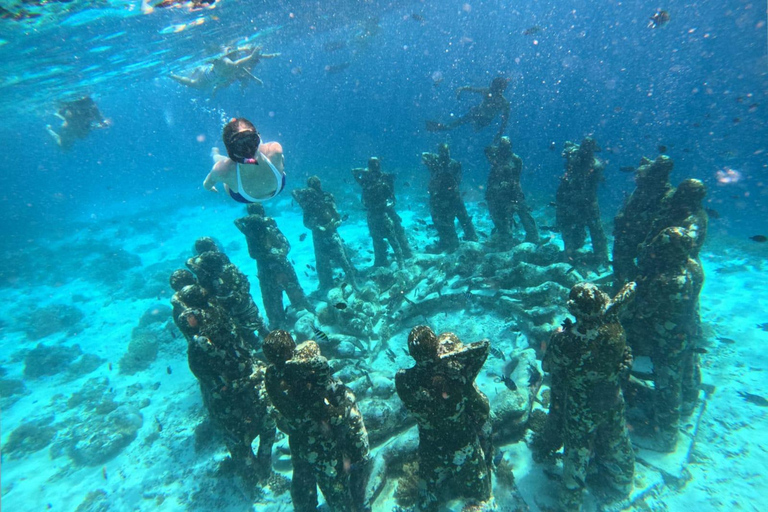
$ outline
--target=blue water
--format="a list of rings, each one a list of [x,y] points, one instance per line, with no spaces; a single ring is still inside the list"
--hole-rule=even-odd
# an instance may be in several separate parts
[[[708,186],[708,206],[721,215],[710,223],[710,233],[742,240],[768,232],[768,70],[765,4],[746,1],[698,2],[671,1],[661,6],[672,14],[669,25],[653,30],[646,25],[657,6],[638,0],[617,2],[391,1],[342,2],[227,0],[210,10],[160,9],[142,15],[139,1],[113,0],[108,7],[88,9],[88,1],[26,7],[45,16],[34,20],[0,20],[0,153],[0,249],[3,263],[1,287],[55,285],[38,275],[39,282],[18,283],[19,265],[56,266],[55,261],[35,261],[36,248],[77,231],[89,220],[97,230],[100,218],[141,212],[141,219],[175,216],[175,208],[216,207],[222,202],[202,189],[213,146],[219,146],[223,122],[238,115],[254,121],[265,140],[279,140],[285,151],[289,190],[304,185],[307,176],[317,174],[348,210],[360,209],[350,169],[364,166],[370,156],[380,156],[385,170],[396,174],[401,201],[426,202],[426,177],[418,156],[447,140],[464,170],[463,185],[472,201],[481,201],[488,168],[483,151],[496,128],[475,132],[469,125],[445,134],[426,132],[424,121],[462,114],[478,101],[470,93],[458,101],[453,91],[461,85],[486,86],[497,75],[509,76],[512,113],[506,133],[525,163],[522,183],[530,204],[541,209],[552,199],[564,165],[560,152],[564,142],[594,136],[608,165],[600,192],[601,209],[607,222],[633,188],[632,177],[618,168],[637,164],[641,156],[656,157],[662,144],[676,163],[671,182],[698,177]],[[263,88],[252,85],[242,95],[238,84],[212,98],[169,80],[169,72],[186,73],[229,44],[248,41],[263,45],[266,52],[281,52],[280,58],[262,61],[253,72],[265,82]],[[54,115],[58,101],[90,94],[112,126],[75,143],[71,152],[63,153],[45,131],[46,124],[60,125]],[[738,184],[718,184],[717,171],[736,169],[742,175]],[[359,45],[353,39],[366,25],[380,28]],[[350,67],[331,75],[325,67],[348,62]],[[327,52],[327,43],[347,41],[345,48]],[[202,225],[189,238],[212,234]],[[19,2],[9,0],[1,5],[15,12]],[[542,30],[528,36],[522,33],[535,25]],[[174,31],[203,17],[204,23]]]

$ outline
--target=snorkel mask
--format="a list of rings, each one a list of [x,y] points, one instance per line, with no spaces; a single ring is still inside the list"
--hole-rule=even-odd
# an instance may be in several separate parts
[[[233,134],[228,141],[226,145],[228,155],[233,161],[243,164],[259,165],[256,157],[260,142],[259,134],[254,130],[245,130]]]

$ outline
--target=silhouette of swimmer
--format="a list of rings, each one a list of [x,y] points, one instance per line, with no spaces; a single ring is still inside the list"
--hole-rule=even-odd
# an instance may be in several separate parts
[[[496,77],[487,88],[466,86],[460,87],[456,91],[457,99],[466,91],[480,94],[483,98],[481,104],[473,107],[463,116],[447,124],[434,121],[426,121],[426,129],[431,132],[444,131],[449,131],[466,124],[472,124],[476,132],[489,126],[497,116],[501,114],[501,125],[495,137],[494,143],[500,139],[508,123],[510,112],[510,103],[503,95],[508,85],[508,79],[501,77]]]
[[[50,124],[46,126],[48,132],[63,150],[68,151],[77,139],[85,139],[91,131],[95,129],[99,129],[108,127],[110,123],[103,117],[93,99],[89,95],[79,99],[63,103],[55,115],[63,121],[58,132],[54,131]]]

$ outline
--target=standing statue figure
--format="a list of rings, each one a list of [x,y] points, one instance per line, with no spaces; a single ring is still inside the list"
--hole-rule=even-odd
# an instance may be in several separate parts
[[[627,496],[632,487],[635,459],[625,420],[625,408],[621,382],[631,369],[632,357],[626,343],[625,333],[618,319],[619,312],[635,295],[635,283],[628,283],[612,301],[592,283],[578,283],[571,289],[567,304],[569,311],[576,319],[575,324],[569,319],[553,334],[542,362],[543,369],[551,374],[552,380],[550,413],[542,436],[534,439],[534,451],[536,458],[544,458],[564,445],[563,477],[559,503],[562,512],[580,511],[582,502],[582,493],[588,482],[597,494],[602,494],[609,500]],[[595,464],[596,472],[589,472],[590,464]]]
[[[477,235],[460,193],[459,187],[461,180],[461,163],[451,158],[448,144],[439,144],[437,153],[424,152],[421,156],[422,162],[428,169],[430,173],[430,179],[428,187],[430,211],[439,239],[438,243],[429,247],[427,252],[451,252],[459,248],[459,241],[455,227],[456,218],[461,225],[464,233],[464,239],[470,241],[477,241]]]
[[[337,230],[342,222],[342,218],[338,211],[332,193],[322,191],[320,179],[316,176],[310,176],[307,181],[307,188],[293,190],[292,195],[303,211],[303,221],[305,226],[312,231],[313,243],[316,262],[316,267],[321,290],[329,290],[333,285],[333,272],[334,264],[342,269],[352,286],[356,287],[355,279],[356,271],[349,258],[343,241]]]
[[[708,215],[704,207],[703,202],[707,192],[704,183],[697,179],[686,179],[679,184],[676,189],[666,195],[657,217],[653,223],[646,240],[649,241],[656,237],[663,229],[670,227],[680,227],[686,230],[688,235],[694,238],[690,256],[698,260],[700,251],[706,239],[708,227]]]
[[[250,343],[240,335],[239,326],[219,303],[213,291],[208,290],[198,282],[194,275],[187,270],[177,270],[171,275],[170,282],[175,292],[172,299],[174,321],[187,340],[188,346],[188,361],[190,369],[198,380],[204,404],[214,422],[222,428],[226,435],[226,443],[237,474],[242,477],[246,485],[246,491],[250,496],[254,491],[253,486],[259,481],[264,481],[271,473],[271,452],[276,433],[264,382],[266,366],[255,358]],[[259,436],[259,446],[255,456],[251,444]]]
[[[287,321],[286,312],[283,306],[283,291],[287,295],[292,306],[297,310],[311,310],[311,307],[299,283],[295,270],[287,257],[290,247],[288,240],[279,229],[274,219],[267,216],[261,203],[252,203],[247,206],[248,215],[235,221],[237,228],[245,235],[250,256],[256,261],[259,282],[266,314],[272,329],[284,326]]]
[[[680,417],[692,413],[698,396],[701,376],[695,351],[697,339],[700,335],[698,300],[704,278],[700,263],[691,256],[696,253],[697,232],[680,227],[670,227],[664,229],[645,246],[639,258],[639,272],[638,299],[628,323],[631,344],[641,355],[650,355],[653,365],[654,395],[652,418],[654,440],[651,447],[664,452],[674,451],[678,440]]]
[[[277,330],[271,332],[264,342],[264,354],[270,363],[266,373],[266,391],[278,413],[277,426],[288,435],[293,469],[291,494],[294,510],[298,512],[316,512],[318,504],[317,487],[321,490],[331,511],[336,512],[370,512],[370,499],[366,492],[371,465],[367,432],[352,391],[333,375],[328,362],[321,354],[317,343],[310,340],[297,347],[289,332]]]
[[[675,163],[667,156],[661,155],[653,161],[643,157],[634,177],[636,187],[614,219],[614,239],[613,256],[614,286],[618,288],[637,278],[637,266],[636,261],[640,245],[646,240],[667,196],[674,190],[668,180]]]
[[[523,162],[521,158],[512,151],[512,145],[510,139],[505,136],[500,139],[498,145],[486,147],[485,153],[491,167],[488,179],[485,196],[491,218],[494,224],[493,239],[494,244],[506,249],[512,240],[510,225],[514,222],[513,215],[517,214],[525,231],[525,242],[539,243],[539,235],[536,223],[526,202],[520,181]]]
[[[196,276],[200,284],[214,296],[220,305],[224,308],[237,324],[240,336],[252,343],[254,348],[258,348],[258,341],[255,333],[263,339],[269,332],[263,319],[250,293],[250,284],[247,278],[229,259],[219,248],[214,240],[209,237],[201,237],[195,243],[195,249],[198,255],[187,260],[186,265]]]
[[[379,158],[373,157],[369,159],[368,169],[358,168],[352,169],[352,174],[362,189],[362,201],[367,213],[367,220],[370,234],[373,240],[374,258],[374,267],[387,266],[387,242],[392,248],[397,262],[401,268],[404,264],[404,260],[412,256],[411,249],[400,217],[395,210],[394,178],[392,174],[382,172]]]
[[[415,416],[419,430],[419,469],[420,483],[419,510],[436,511],[441,503],[457,497],[486,501],[491,498],[491,469],[492,451],[488,427],[490,408],[488,398],[476,387],[475,380],[490,352],[490,344],[487,340],[465,345],[452,333],[445,333],[438,337],[428,326],[417,326],[409,333],[408,344],[410,354],[417,362],[411,369],[397,371],[395,381],[397,393],[410,413]]]
[[[562,235],[567,261],[573,264],[578,263],[577,252],[585,243],[587,228],[591,238],[593,252],[597,265],[605,265],[609,262],[607,239],[602,226],[597,196],[598,185],[603,179],[602,173],[605,166],[594,154],[600,150],[593,138],[585,138],[580,145],[567,141],[562,156],[566,159],[565,174],[561,177],[556,196],[556,226]]]

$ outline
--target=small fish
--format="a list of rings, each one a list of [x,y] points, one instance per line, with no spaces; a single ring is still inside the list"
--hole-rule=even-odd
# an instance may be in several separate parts
[[[307,264],[307,268],[312,271],[315,271],[316,270],[315,267],[310,264]]]
[[[340,41],[331,41],[323,45],[323,50],[328,53],[332,53],[345,48],[348,44],[344,41],[338,40]]]
[[[410,182],[406,182],[408,181],[404,182],[403,186],[405,187],[409,187],[411,186]]]
[[[742,391],[738,391],[738,393],[746,402],[752,403],[761,407],[768,407],[768,399],[765,398],[759,395],[754,394]]]
[[[417,217],[416,222],[417,222],[421,224],[426,226],[427,224],[427,223],[424,219],[418,218]]]
[[[623,173],[633,173],[636,171],[635,167],[631,166],[624,166],[620,167],[619,171]]]
[[[421,15],[417,13],[412,13],[410,17],[413,20],[419,23],[423,23],[425,20],[425,18]]]
[[[659,145],[657,149],[658,149],[659,153],[666,153],[668,148],[664,145]]]
[[[550,151],[554,151],[557,150],[557,146],[556,142],[552,141],[549,145],[548,147]]]
[[[503,376],[499,378],[499,382],[503,382],[508,389],[512,391],[514,391],[518,389],[517,385],[516,384],[510,377],[511,376]]]
[[[342,302],[337,302],[339,303],[334,304],[334,306],[336,309],[343,310],[347,308],[348,307],[346,303]]]
[[[649,18],[648,28],[660,28],[666,25],[670,20],[670,15],[668,11],[659,9],[655,13],[654,15]]]
[[[705,211],[709,217],[709,218],[714,219],[720,219],[721,217],[720,213],[716,210],[711,208],[705,208]]]
[[[302,242],[307,238],[307,234],[306,233],[302,233],[299,237],[299,241],[303,241]]]
[[[482,238],[486,239],[488,238],[488,234],[482,231],[477,231],[477,235],[478,233]]]
[[[341,217],[341,221],[343,222],[347,220],[348,220],[349,216],[349,214],[345,214]]]
[[[108,365],[108,370],[112,372],[113,366],[112,362],[109,362]]]
[[[321,330],[315,327],[313,327],[313,331],[317,339],[327,342],[329,341],[329,339],[326,333],[325,333]]]
[[[102,476],[104,480],[107,480],[108,478],[107,470],[106,466],[103,466],[102,471]]]
[[[726,337],[717,337],[717,341],[727,344],[736,344],[736,341],[730,338]],[[768,324],[762,324],[764,325],[768,325]],[[760,327],[760,325],[757,326]]]
[[[503,351],[496,347],[491,347],[490,350],[491,354],[495,357],[504,361],[506,361],[506,357],[503,352]]]
[[[172,370],[171,366],[167,366],[167,367],[166,371],[168,375],[171,375],[172,374]]]
[[[733,123],[736,124],[740,123],[741,121],[742,120],[738,117],[734,117],[732,120]]]
[[[396,360],[396,354],[391,349],[387,349],[385,352],[386,355],[389,360],[394,363]]]
[[[338,64],[330,65],[326,65],[324,69],[327,74],[335,74],[339,73],[343,71],[349,67],[351,63],[349,62],[344,62]]]
[[[493,466],[497,466],[501,463],[504,458],[505,452],[504,450],[498,450],[496,454],[494,455],[493,460]]]
[[[532,364],[529,368],[529,386],[534,387],[538,386],[541,382],[542,376],[538,369],[534,366]]]
[[[367,371],[363,371],[363,374],[366,379],[367,382],[369,387],[373,389],[374,385],[369,373]]]
[[[535,25],[528,28],[523,31],[523,35],[527,36],[534,35],[541,32],[542,28],[537,25]]]
[[[756,327],[764,331],[768,331],[768,323],[764,323],[760,324],[756,324]]]
[[[158,432],[162,432],[163,430],[163,426],[159,419],[156,417],[155,416],[155,421],[157,425],[157,428]]]
[[[572,266],[566,271],[566,275],[567,275],[577,270],[578,269],[574,266]]]
[[[705,354],[709,352],[704,348],[697,347],[693,349],[693,352],[699,354]]]
[[[749,239],[759,243],[763,243],[767,241],[768,241],[768,237],[767,237],[763,235],[757,235],[749,237]]]

